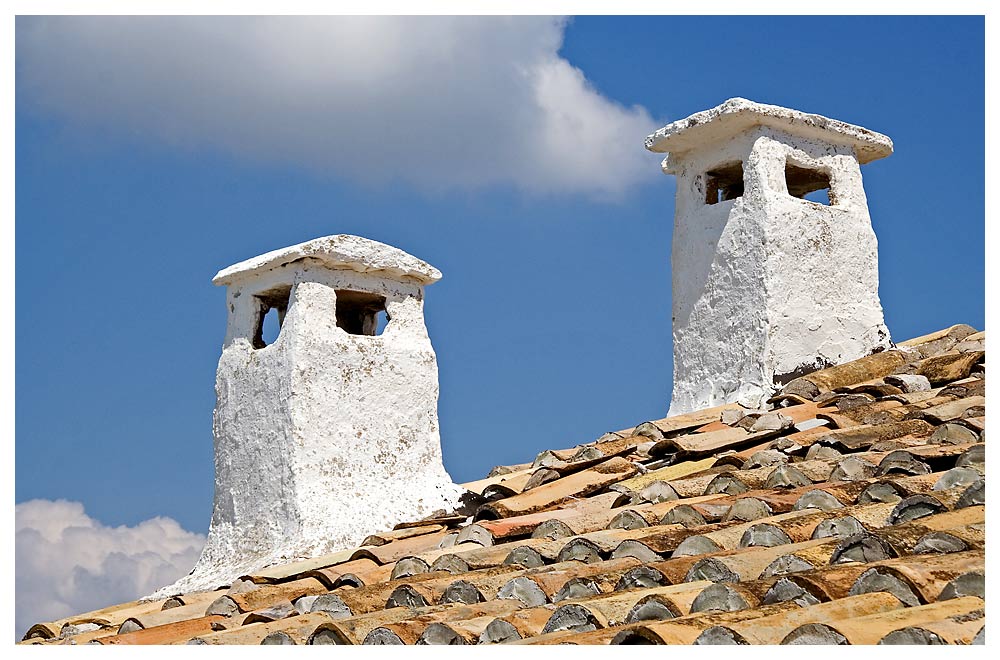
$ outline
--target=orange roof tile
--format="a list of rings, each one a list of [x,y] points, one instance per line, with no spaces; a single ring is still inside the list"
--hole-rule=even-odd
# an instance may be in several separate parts
[[[465,485],[482,498],[474,516],[454,514],[404,524],[367,537],[361,547],[258,571],[237,581],[230,590],[179,595],[166,601],[129,603],[31,627],[25,643],[176,644],[463,644],[486,643],[576,644],[683,643],[974,643],[983,641],[985,552],[985,335],[967,326],[953,326],[854,362],[806,374],[787,384],[764,411],[744,411],[734,404],[640,424],[574,447],[541,452],[531,463],[495,469],[490,477]]]

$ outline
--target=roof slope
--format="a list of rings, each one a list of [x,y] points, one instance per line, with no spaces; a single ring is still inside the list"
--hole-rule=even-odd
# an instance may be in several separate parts
[[[218,591],[178,595],[166,600],[130,603],[31,627],[22,644],[467,644],[488,643],[575,644],[982,643],[984,638],[985,336],[968,326],[955,326],[848,364],[818,371],[791,382],[759,412],[733,405],[643,423],[576,447],[541,452],[531,463],[500,468],[467,487],[483,498],[473,516],[453,515],[411,523],[368,537],[358,549],[260,571]]]

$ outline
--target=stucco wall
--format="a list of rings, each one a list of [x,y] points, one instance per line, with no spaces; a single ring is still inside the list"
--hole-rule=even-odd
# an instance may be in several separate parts
[[[226,337],[217,372],[214,424],[216,468],[215,503],[208,542],[193,574],[160,592],[213,588],[257,568],[293,559],[315,556],[358,545],[369,534],[455,506],[463,490],[454,484],[443,467],[437,415],[438,381],[436,358],[423,320],[423,289],[421,285],[348,270],[331,270],[308,258],[232,281],[227,292],[228,320]],[[350,335],[336,325],[336,290],[364,291],[384,296],[389,322],[380,336]],[[281,332],[272,344],[256,349],[251,343],[258,317],[256,295],[291,285],[291,293]]]
[[[877,241],[871,225],[858,162],[850,148],[790,134],[760,125],[739,135],[704,142],[695,150],[669,156],[669,170],[678,176],[672,256],[673,298],[674,379],[669,415],[736,401],[751,407],[757,406],[798,370],[845,362],[890,345],[878,297]],[[789,159],[798,166],[828,172],[835,204],[830,206],[789,196],[785,182],[785,163]],[[732,161],[743,161],[745,190],[741,198],[706,205],[703,174]]]

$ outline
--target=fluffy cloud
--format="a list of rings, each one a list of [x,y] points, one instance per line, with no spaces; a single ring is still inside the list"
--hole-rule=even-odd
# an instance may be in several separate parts
[[[15,506],[15,544],[16,634],[18,639],[35,623],[57,619],[142,597],[186,574],[195,563],[205,541],[204,536],[186,531],[171,518],[157,517],[133,526],[107,527],[87,515],[81,502],[32,500]]]
[[[643,178],[657,176],[656,159],[643,151],[642,140],[656,125],[643,106],[626,107],[599,94],[580,70],[558,55],[566,22],[552,17],[18,17],[16,47],[18,100],[73,120],[94,122],[193,149],[206,147],[269,162],[285,162],[366,183],[383,184],[402,181],[432,190],[506,184],[537,192],[583,192],[615,196]]]

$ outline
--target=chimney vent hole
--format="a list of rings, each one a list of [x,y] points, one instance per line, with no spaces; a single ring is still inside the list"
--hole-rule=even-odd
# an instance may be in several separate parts
[[[386,311],[386,302],[384,297],[376,294],[347,290],[336,290],[336,325],[349,334],[372,336],[380,335],[388,324],[390,319]]]
[[[277,309],[272,307],[268,309],[264,316],[262,323],[262,341],[265,346],[273,343],[277,338],[281,328],[281,323],[279,319],[279,314]]]
[[[837,202],[831,190],[829,173],[821,170],[799,166],[786,161],[785,174],[787,188],[790,195],[797,198],[825,205],[832,205]]]
[[[260,293],[256,297],[259,311],[252,344],[255,349],[261,349],[275,342],[279,336],[288,307],[291,295],[291,286],[287,285]]]
[[[743,166],[741,162],[735,162],[720,166],[706,173],[704,178],[705,182],[706,203],[712,205],[724,201],[737,199],[744,194]]]

